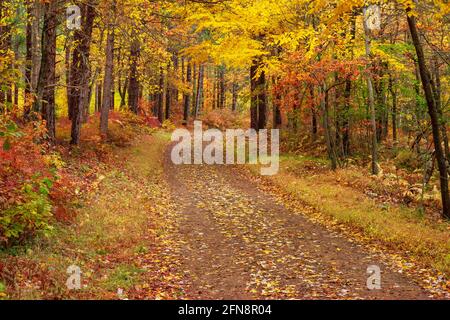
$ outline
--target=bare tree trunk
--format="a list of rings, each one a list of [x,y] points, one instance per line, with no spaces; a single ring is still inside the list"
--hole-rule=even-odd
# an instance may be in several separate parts
[[[2,88],[0,86],[0,113],[2,113],[6,112],[5,98],[5,94]],[[4,26],[0,25],[0,50],[6,50],[5,44],[4,41],[5,34],[5,30]],[[4,16],[4,5],[2,1],[0,1],[0,21]],[[1,81],[0,85],[4,85]]]
[[[213,73],[213,78],[212,82],[213,84],[212,101],[212,108],[214,111],[217,107],[218,102],[217,101],[217,81],[217,71],[215,67],[214,66]]]
[[[391,93],[392,99],[392,122],[393,138],[394,142],[398,142],[397,123],[397,91],[395,87],[394,80],[392,75],[390,75],[389,82],[389,89]]]
[[[367,82],[369,97],[369,105],[371,118],[372,132],[372,143],[371,147],[372,157],[372,175],[379,175],[378,160],[378,152],[377,129],[376,116],[375,103],[374,90],[372,78],[370,75],[367,78]],[[366,56],[371,60],[371,47],[370,32],[367,25],[367,21],[364,17],[365,45],[366,51]],[[365,17],[365,9],[364,10],[364,15]]]
[[[200,65],[199,67],[198,80],[196,95],[194,113],[194,120],[198,117],[203,99],[203,92],[204,72],[204,65]]]
[[[28,0],[26,4],[27,13],[26,34],[26,51],[25,74],[25,91],[24,89],[25,97],[25,101],[31,98],[31,94],[33,90],[32,85],[32,70],[33,48],[33,36],[32,19],[36,19],[36,17],[33,17],[34,6],[34,2]],[[24,117],[28,118],[31,110],[29,107],[24,110]]]
[[[416,50],[418,61],[421,78],[432,126],[434,144],[440,175],[441,194],[443,209],[443,217],[450,219],[450,199],[448,185],[448,176],[446,160],[442,148],[440,132],[441,128],[439,121],[438,112],[435,99],[433,95],[432,87],[429,70],[428,70],[422,45],[420,40],[415,17],[411,13],[411,9],[407,8],[407,19],[413,43]]]
[[[273,128],[277,129],[281,128],[282,124],[282,118],[280,105],[281,101],[281,94],[278,92],[277,92],[273,102]],[[276,81],[275,78],[273,78],[272,83],[273,87],[274,86],[276,85]]]
[[[37,86],[37,99],[35,105],[35,109],[41,112],[43,118],[46,122],[47,133],[49,140],[54,141],[56,136],[55,123],[55,97],[56,75],[55,71],[56,63],[56,29],[58,25],[58,19],[57,15],[58,7],[58,1],[52,1],[44,4],[44,19],[42,37],[42,55],[41,66]]]
[[[70,76],[70,83],[69,110],[72,117],[71,140],[71,144],[78,145],[80,141],[81,129],[83,114],[88,106],[89,98],[90,71],[89,62],[91,40],[94,20],[96,15],[96,9],[93,1],[88,2],[80,5],[82,16],[81,30],[76,30],[74,37],[74,42],[77,43],[76,47],[73,49]]]
[[[128,93],[128,104],[129,108],[133,113],[138,114],[139,102],[139,83],[137,71],[138,66],[138,62],[140,54],[140,44],[138,39],[134,39],[131,47],[130,58],[130,71]]]
[[[312,102],[311,109],[311,123],[312,139],[314,143],[317,140],[318,128],[317,112],[316,108],[314,87],[311,85],[309,89],[310,91],[310,97]]]
[[[186,92],[184,95],[184,114],[183,121],[184,119],[184,123],[186,126],[189,120],[190,112],[191,97],[190,94]],[[191,84],[192,78],[192,71],[191,64],[189,61],[187,65],[186,78],[186,84],[189,86]]]
[[[352,81],[350,77],[347,77],[345,84],[344,98],[345,102],[344,106],[343,123],[342,143],[343,149],[344,157],[348,157],[351,151],[350,148],[350,117],[351,101],[352,85]],[[350,26],[351,42],[348,47],[349,54],[352,60],[354,56],[354,41],[356,37],[356,22],[357,12],[358,11],[354,10],[351,17]]]
[[[191,100],[192,98],[191,114],[192,115],[194,114],[194,110],[196,105],[197,89],[197,78],[198,74],[197,70],[197,66],[194,62],[192,65],[192,91]]]
[[[102,86],[101,81],[97,81],[95,85],[95,112],[99,112],[101,111],[102,101],[103,90]]]
[[[113,24],[110,24],[108,28],[107,42],[106,47],[105,53],[106,57],[105,66],[103,88],[103,100],[101,104],[100,129],[102,134],[107,134],[108,128],[108,123],[109,111],[113,109],[112,103],[113,101],[114,79],[113,77],[114,69],[114,47],[115,37],[114,32],[115,32]],[[115,10],[115,0],[113,6],[113,10]]]
[[[171,97],[172,99],[171,93],[171,89],[169,81],[170,67],[168,64],[167,68],[165,80],[164,84],[165,98],[165,119],[168,120],[170,119],[171,113]]]
[[[120,105],[120,109],[122,109],[125,107],[126,103],[126,97],[127,93],[128,83],[129,81],[127,76],[124,82],[122,87],[121,85],[120,76],[119,77],[119,81],[118,85],[119,93],[121,100]]]
[[[233,82],[232,87],[232,108],[231,108],[233,112],[235,112],[237,111],[237,107],[238,93],[239,86],[237,82]]]
[[[258,99],[258,129],[265,129],[267,126],[267,105],[266,84],[266,78],[264,70],[260,75],[259,79],[258,90],[259,90]]]
[[[165,100],[164,102],[165,96],[165,81],[164,70],[162,66],[160,68],[159,91],[158,98],[158,119],[161,124],[163,123],[164,119],[164,106]]]
[[[219,67],[219,108],[224,110],[225,106],[225,71],[223,66]]]
[[[444,146],[444,150],[446,158],[448,165],[450,164],[450,156],[449,141],[447,133],[447,127],[444,118],[442,107],[442,87],[440,74],[439,59],[436,55],[434,59],[435,89],[434,88],[435,96],[436,106],[438,113],[441,120],[441,128]]]
[[[324,83],[321,89],[324,96],[321,101],[324,116],[323,123],[324,121],[324,126],[326,142],[328,154],[331,162],[331,169],[336,170],[338,165],[337,161],[337,157],[334,143],[332,137],[330,126],[329,115],[329,91],[325,83]]]
[[[30,0],[34,2],[33,11],[32,17],[33,17],[31,26],[32,28],[32,58],[31,81],[31,86],[33,91],[35,91],[37,86],[38,79],[41,65],[41,38],[40,23],[42,19],[42,4],[40,0]]]
[[[258,75],[258,70],[260,66],[260,61],[254,60],[250,70],[251,88],[251,128],[258,130],[266,128],[267,122],[266,85],[265,71],[260,71]]]

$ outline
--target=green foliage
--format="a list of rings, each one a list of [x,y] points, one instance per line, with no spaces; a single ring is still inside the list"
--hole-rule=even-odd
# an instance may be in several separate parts
[[[19,138],[23,136],[23,135],[19,130],[18,126],[17,125],[14,121],[9,120],[7,121],[2,121],[0,118],[0,138],[2,138],[3,142],[3,151],[7,151],[11,149],[11,139],[15,138]]]
[[[49,198],[50,191],[53,185],[53,181],[48,178],[41,178],[36,175],[35,181],[24,185],[23,190],[23,200],[19,203],[3,211],[0,217],[0,243],[9,245],[22,242],[38,234],[48,236],[53,229],[50,223],[52,216],[52,207]]]

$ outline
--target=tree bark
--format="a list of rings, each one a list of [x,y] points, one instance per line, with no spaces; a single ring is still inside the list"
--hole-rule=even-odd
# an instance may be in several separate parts
[[[416,52],[418,60],[420,74],[430,117],[432,126],[433,138],[440,175],[441,194],[443,209],[443,217],[450,219],[450,199],[448,185],[448,177],[447,166],[444,152],[442,148],[440,132],[441,128],[439,121],[438,112],[433,94],[429,70],[428,70],[422,45],[420,40],[415,17],[411,13],[411,9],[407,8],[407,20],[412,39]]]
[[[368,74],[367,78],[367,82],[369,98],[369,105],[371,118],[372,132],[372,143],[371,147],[372,157],[372,175],[379,175],[378,160],[378,150],[377,131],[376,114],[375,103],[374,90],[372,76]],[[367,58],[371,59],[371,47],[370,32],[368,27],[366,18],[364,18],[365,45],[366,53]],[[364,10],[364,17],[365,15],[365,9]]]
[[[391,93],[392,99],[392,122],[393,138],[394,142],[398,142],[397,121],[397,89],[396,91],[394,80],[392,74],[389,79],[389,89]]]
[[[114,80],[114,50],[115,34],[114,25],[110,24],[108,28],[107,42],[106,47],[105,57],[106,55],[103,87],[103,99],[101,105],[100,125],[100,129],[102,134],[107,134],[108,129],[108,125],[109,111],[113,110],[112,101],[113,103]],[[113,4],[113,11],[115,7],[115,1]]]
[[[331,162],[331,169],[336,170],[338,165],[337,161],[337,157],[335,148],[335,144],[332,139],[329,116],[329,91],[327,88],[326,84],[324,84],[321,89],[323,96],[321,101],[324,117],[323,121],[324,125],[326,143],[327,147],[328,154]]]
[[[160,68],[159,91],[158,96],[158,119],[161,124],[164,122],[164,109],[165,89],[165,85],[164,87],[165,81],[164,70],[162,66]]]
[[[189,120],[190,110],[191,98],[190,93],[186,92],[185,94],[184,92],[184,111],[183,120],[185,125],[187,125]],[[189,87],[190,86],[192,79],[192,71],[191,64],[189,61],[187,64],[186,79],[186,83]]]
[[[90,48],[92,35],[93,25],[96,14],[96,10],[94,0],[83,4],[79,3],[80,5],[82,16],[81,30],[77,30],[74,35],[74,41],[78,45],[73,49],[70,76],[70,85],[69,108],[69,112],[72,120],[71,135],[71,145],[78,145],[80,141],[81,127],[84,113],[88,107],[89,101],[90,68],[89,66]]]
[[[33,35],[32,20],[37,18],[33,17],[34,5],[33,1],[28,0],[26,4],[27,13],[26,34],[26,51],[25,74],[25,91],[24,89],[25,97],[25,101],[31,98],[31,93],[33,92],[32,81],[33,43]],[[24,110],[24,117],[28,118],[31,110],[29,107]]]
[[[131,46],[130,57],[130,71],[128,93],[128,107],[133,113],[138,114],[139,102],[139,83],[137,71],[139,58],[140,54],[140,44],[138,39],[134,39]]]
[[[58,24],[58,18],[57,14],[58,6],[58,1],[52,1],[44,4],[44,18],[42,36],[42,42],[41,46],[42,50],[41,66],[37,86],[37,97],[34,109],[42,113],[42,117],[46,122],[47,133],[49,141],[54,141],[56,136],[55,119],[55,97],[56,75],[55,71],[56,63],[56,31]]]
[[[251,128],[256,130],[260,130],[266,128],[267,124],[267,112],[266,89],[266,82],[265,71],[260,71],[258,75],[258,69],[260,68],[261,62],[257,60],[254,60],[250,70],[251,92]]]
[[[226,104],[225,99],[226,94],[225,89],[225,71],[223,66],[219,67],[219,109],[224,109]]]
[[[198,116],[200,112],[201,106],[203,100],[203,96],[204,76],[204,65],[201,64],[199,67],[198,80],[196,95],[194,113],[194,118],[195,120]]]
[[[233,82],[232,89],[232,108],[231,108],[233,112],[235,112],[237,111],[237,107],[238,93],[239,86],[237,82]]]
[[[171,91],[171,87],[169,81],[170,67],[168,64],[167,68],[165,80],[164,84],[165,100],[165,119],[168,120],[170,119],[171,113],[171,97],[172,99]]]

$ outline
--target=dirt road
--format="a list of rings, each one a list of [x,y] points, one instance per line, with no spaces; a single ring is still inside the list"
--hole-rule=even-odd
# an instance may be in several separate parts
[[[300,212],[293,212],[270,195],[261,190],[242,173],[240,169],[230,166],[174,166],[170,160],[168,149],[165,159],[165,175],[181,216],[180,235],[182,243],[182,266],[187,286],[186,290],[187,298],[194,299],[427,299],[430,295],[405,276],[389,269],[382,259],[355,242],[310,221]],[[382,290],[369,290],[367,286],[367,268],[372,265],[380,266],[381,272]]]

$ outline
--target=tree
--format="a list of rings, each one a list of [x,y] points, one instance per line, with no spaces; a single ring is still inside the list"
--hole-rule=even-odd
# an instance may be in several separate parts
[[[109,23],[108,26],[105,54],[106,58],[105,62],[105,66],[103,88],[103,99],[101,103],[101,108],[100,129],[102,134],[106,134],[108,130],[108,119],[109,111],[114,109],[113,103],[114,99],[113,93],[114,91],[114,54],[115,32],[115,21],[114,21],[116,10],[116,1],[113,1],[112,5],[113,17]]]
[[[428,67],[426,63],[423,47],[420,39],[415,16],[410,6],[407,9],[407,20],[413,43],[416,51],[418,63],[419,64],[420,76],[428,108],[428,112],[431,119],[433,138],[436,155],[440,176],[441,193],[443,209],[443,216],[448,219],[450,218],[450,199],[448,183],[448,175],[446,157],[442,148],[442,141],[440,132],[441,128],[436,102],[433,93],[432,84]]]
[[[76,31],[74,35],[74,42],[77,44],[73,50],[69,84],[70,86],[70,92],[68,101],[69,115],[72,121],[71,134],[71,144],[78,145],[80,140],[82,120],[87,117],[89,105],[89,91],[90,69],[89,61],[92,34],[95,16],[96,16],[96,1],[90,0],[84,3],[77,3],[80,5],[82,17],[81,25],[81,29]]]
[[[139,86],[138,71],[138,65],[140,53],[140,44],[139,40],[136,35],[134,35],[130,51],[130,71],[128,87],[128,104],[129,108],[133,113],[138,114],[139,108],[139,90],[140,84]]]
[[[36,91],[37,98],[34,105],[34,109],[42,114],[42,118],[46,121],[47,132],[49,140],[54,142],[56,135],[56,128],[55,123],[56,119],[55,112],[55,98],[56,76],[55,72],[56,64],[56,35],[58,23],[58,11],[60,3],[59,1],[51,1],[44,4],[44,12],[42,38],[42,43],[41,47],[42,51],[41,57],[41,64]]]

